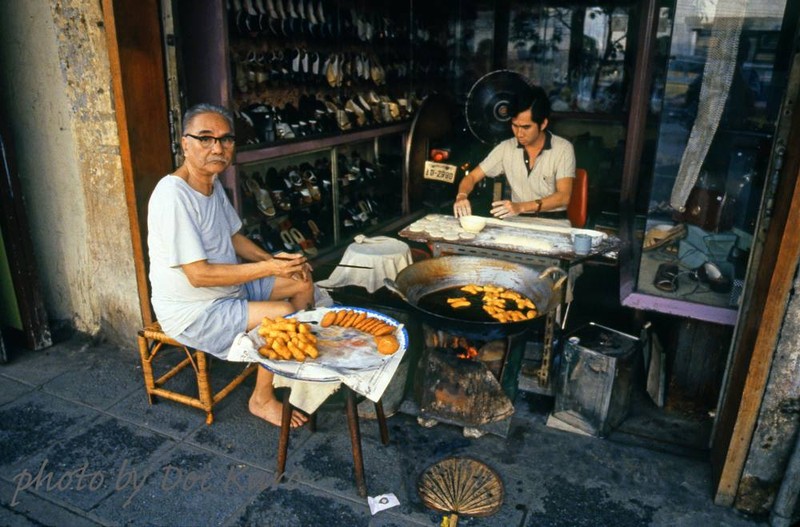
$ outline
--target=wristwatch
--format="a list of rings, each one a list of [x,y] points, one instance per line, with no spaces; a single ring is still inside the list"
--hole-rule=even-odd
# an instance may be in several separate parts
[[[534,214],[538,214],[541,210],[542,206],[542,199],[536,199],[535,202],[537,205],[536,212],[535,210]]]

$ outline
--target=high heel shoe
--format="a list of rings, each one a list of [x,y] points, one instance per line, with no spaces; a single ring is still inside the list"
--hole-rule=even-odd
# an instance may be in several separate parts
[[[257,206],[258,210],[268,217],[273,217],[277,214],[271,197],[268,191],[260,187],[256,180],[258,173],[254,173],[252,177],[246,177],[243,172],[242,175],[244,177],[246,186],[254,199]]]
[[[270,18],[274,19],[279,18],[278,14],[275,8],[275,4],[274,4],[273,0],[265,0],[266,2],[266,8]]]
[[[345,107],[345,112],[352,112],[355,116],[357,126],[364,126],[367,122],[366,114],[362,108],[351,99],[346,102]]]
[[[314,202],[315,201],[320,201],[322,196],[317,184],[317,180],[316,176],[313,171],[309,168],[304,171],[302,175],[303,180]]]

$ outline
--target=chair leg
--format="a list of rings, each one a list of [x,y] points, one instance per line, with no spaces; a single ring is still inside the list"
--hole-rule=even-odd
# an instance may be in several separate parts
[[[291,423],[292,408],[289,401],[290,391],[288,389],[284,395],[282,406],[281,425],[279,440],[276,477],[276,482],[282,481],[285,471]]]
[[[355,476],[358,492],[361,497],[367,497],[367,490],[365,482],[363,459],[359,424],[354,392],[348,387],[344,386],[346,393],[346,408],[348,424],[353,454]]]
[[[155,402],[151,392],[155,388],[155,384],[153,370],[150,360],[150,353],[147,340],[145,337],[140,335],[137,339],[141,360],[148,402],[151,406]]]
[[[381,441],[383,445],[387,445],[389,442],[388,429],[385,415],[381,400],[374,403],[380,433]]]
[[[195,356],[197,363],[197,378],[199,399],[206,413],[206,424],[210,426],[213,422],[213,415],[212,411],[213,405],[213,400],[208,375],[208,361],[205,353],[201,351],[196,351]]]

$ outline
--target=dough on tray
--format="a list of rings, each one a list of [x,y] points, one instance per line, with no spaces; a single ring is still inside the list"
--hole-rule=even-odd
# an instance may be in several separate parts
[[[531,237],[502,234],[496,237],[496,243],[504,245],[527,248],[532,250],[541,251],[548,251],[553,249],[553,245],[548,241]]]

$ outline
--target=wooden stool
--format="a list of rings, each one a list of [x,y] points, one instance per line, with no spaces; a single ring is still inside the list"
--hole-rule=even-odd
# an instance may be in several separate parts
[[[363,497],[367,497],[367,490],[365,482],[364,469],[359,422],[355,393],[346,385],[342,384],[346,400],[346,412],[354,462],[355,479],[359,495]],[[284,476],[291,424],[292,406],[289,401],[290,389],[287,389],[283,399],[281,425],[277,465],[276,481],[280,482]],[[381,400],[375,403],[377,419],[379,426],[381,441],[383,445],[387,445],[389,441],[388,430]],[[308,424],[312,433],[316,431],[316,414],[310,414]]]
[[[212,394],[209,379],[209,368],[206,352],[195,350],[176,341],[163,333],[158,322],[154,322],[138,332],[138,343],[148,400],[151,405],[157,402],[153,396],[162,397],[206,411],[206,424],[213,424],[212,408],[256,370],[256,364],[250,364],[236,377],[216,394]],[[198,391],[198,397],[194,397],[181,393],[169,390],[163,387],[165,383],[190,364],[196,375]],[[186,354],[186,358],[158,379],[154,379],[153,368],[153,363],[160,351],[171,347],[181,349]]]

